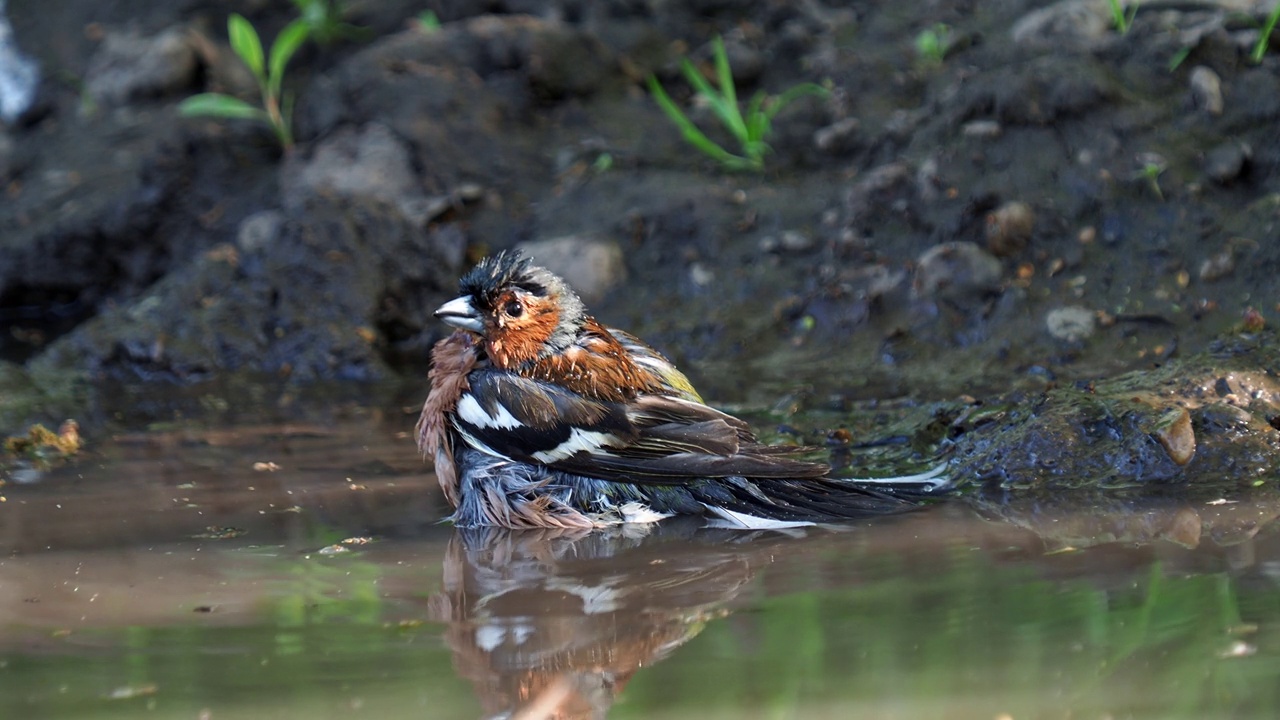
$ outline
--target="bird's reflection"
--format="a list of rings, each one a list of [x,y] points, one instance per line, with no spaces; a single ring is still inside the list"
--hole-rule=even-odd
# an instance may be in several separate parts
[[[500,717],[535,718],[602,718],[634,672],[659,660],[698,634],[706,621],[726,612],[726,606],[744,587],[781,542],[794,542],[805,533],[747,532],[705,528],[696,520],[647,526],[624,526],[606,531],[553,530],[457,529],[444,559],[443,589],[429,600],[431,619],[448,624],[445,636],[459,674],[473,683],[486,713]]]

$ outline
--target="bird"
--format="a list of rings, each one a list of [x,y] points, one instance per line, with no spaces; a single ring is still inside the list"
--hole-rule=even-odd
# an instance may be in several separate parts
[[[415,429],[419,451],[434,460],[435,471],[457,527],[556,528],[596,528],[624,523],[651,523],[678,514],[702,515],[725,526],[751,529],[780,528],[837,522],[902,511],[919,502],[882,488],[871,488],[828,477],[829,465],[796,457],[802,447],[762,444],[745,421],[707,405],[687,378],[665,356],[628,332],[600,324],[564,280],[515,250],[505,250],[482,259],[459,280],[459,296],[441,305],[433,315],[455,329],[432,347],[428,394]]]

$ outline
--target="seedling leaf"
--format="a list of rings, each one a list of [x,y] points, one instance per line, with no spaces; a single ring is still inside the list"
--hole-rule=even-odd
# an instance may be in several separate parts
[[[265,81],[263,50],[257,32],[244,17],[236,13],[232,13],[228,19],[228,36],[233,50],[246,64],[261,84]]]
[[[266,112],[241,100],[230,96],[217,93],[205,93],[192,96],[181,102],[178,107],[179,113],[184,116],[211,116],[236,119],[269,120]]]
[[[273,43],[270,55],[268,82],[268,91],[271,96],[279,96],[280,90],[285,68],[292,57],[306,40],[309,34],[309,28],[306,22],[300,18],[292,21],[282,29]]]

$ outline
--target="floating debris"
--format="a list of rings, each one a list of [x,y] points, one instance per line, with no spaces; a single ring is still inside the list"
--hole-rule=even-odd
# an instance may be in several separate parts
[[[217,526],[207,526],[206,532],[191,536],[194,539],[214,539],[219,540],[236,538],[247,534],[247,530],[241,528]]]
[[[56,433],[41,424],[32,425],[25,436],[10,436],[3,442],[3,454],[6,459],[26,460],[35,463],[39,469],[46,469],[78,453],[83,446],[83,440],[79,433],[78,422],[69,419],[63,422]]]

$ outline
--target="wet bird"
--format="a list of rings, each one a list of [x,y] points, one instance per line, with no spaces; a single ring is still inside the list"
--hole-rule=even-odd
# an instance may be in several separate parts
[[[564,280],[511,250],[485,258],[460,280],[460,296],[442,305],[434,315],[457,329],[433,348],[430,390],[416,428],[419,448],[434,459],[437,476],[458,526],[555,527],[589,528],[627,522],[651,522],[676,514],[706,514],[721,523],[748,528],[779,527],[844,520],[903,510],[913,504],[892,494],[828,478],[829,466],[796,458],[797,447],[762,445],[744,421],[706,405],[684,375],[657,351],[630,334],[599,324]]]

